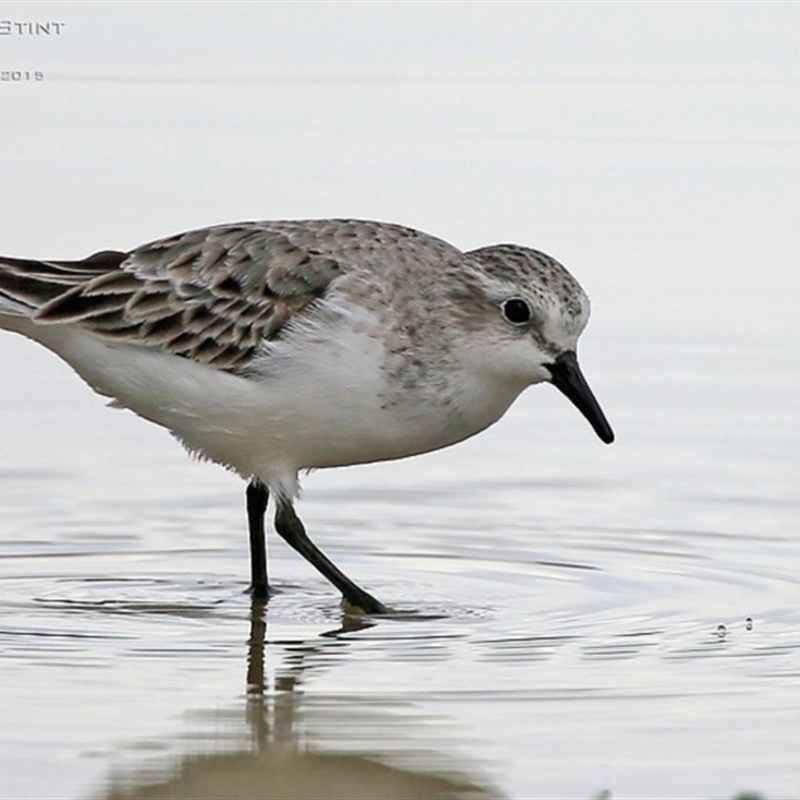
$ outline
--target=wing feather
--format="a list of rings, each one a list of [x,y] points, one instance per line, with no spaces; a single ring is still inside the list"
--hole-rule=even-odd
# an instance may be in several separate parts
[[[461,256],[460,251],[440,240],[401,226],[354,220],[309,220],[305,221],[256,222],[217,226],[167,237],[127,252],[103,251],[78,262],[0,259],[0,298],[7,295],[12,302],[31,309],[30,316],[37,324],[78,324],[106,338],[159,349],[230,371],[245,370],[263,342],[280,337],[289,322],[303,319],[342,282],[356,275],[364,302],[380,303],[376,266],[390,269],[420,255],[420,251],[434,251],[438,259]]]

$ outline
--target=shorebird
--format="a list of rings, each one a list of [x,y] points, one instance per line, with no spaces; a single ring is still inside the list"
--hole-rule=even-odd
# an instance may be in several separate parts
[[[402,458],[442,448],[468,438],[497,421],[526,386],[551,382],[581,411],[602,441],[612,443],[614,434],[579,367],[575,347],[589,317],[589,300],[578,282],[553,258],[527,247],[504,243],[464,252],[436,237],[400,225],[360,220],[334,219],[230,223],[169,236],[126,252],[106,250],[77,261],[0,258],[0,327],[31,338],[62,357],[98,393],[169,430],[190,453],[229,468],[245,478],[253,596],[269,596],[264,521],[270,495],[274,498],[276,532],[339,589],[347,602],[367,613],[384,613],[386,606],[343,574],[311,541],[294,509],[300,471]]]

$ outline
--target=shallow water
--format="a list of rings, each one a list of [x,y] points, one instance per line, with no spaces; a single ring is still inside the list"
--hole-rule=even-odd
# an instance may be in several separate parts
[[[749,789],[771,796],[800,795],[800,539],[798,535],[798,342],[778,336],[768,346],[733,335],[713,341],[656,341],[592,329],[583,351],[584,368],[619,437],[611,448],[601,445],[578,414],[550,387],[535,387],[495,428],[456,448],[409,461],[310,475],[298,510],[316,541],[343,569],[396,611],[384,620],[346,615],[331,587],[279,541],[271,541],[270,571],[279,592],[265,608],[249,601],[242,484],[216,467],[191,463],[166,434],[126,413],[108,410],[54,358],[11,336],[0,337],[0,358],[7,376],[0,404],[0,791],[2,797],[358,796],[447,797],[729,797]]]

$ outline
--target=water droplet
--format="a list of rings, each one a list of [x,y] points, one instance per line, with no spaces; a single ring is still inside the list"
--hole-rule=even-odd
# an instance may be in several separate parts
[[[716,630],[717,635],[720,639],[724,639],[727,633],[727,627],[723,624],[719,624]]]
[[[752,630],[753,626],[753,621],[751,617],[747,617],[745,621],[745,626],[748,631]]]

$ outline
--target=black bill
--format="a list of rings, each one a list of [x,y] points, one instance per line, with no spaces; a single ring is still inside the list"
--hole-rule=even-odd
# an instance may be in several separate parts
[[[604,414],[581,372],[575,351],[566,351],[555,359],[554,363],[546,365],[552,376],[551,381],[578,409],[586,418],[602,441],[610,445],[614,440],[614,434]]]

